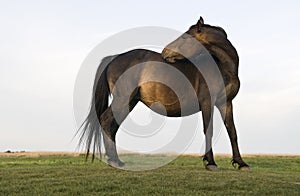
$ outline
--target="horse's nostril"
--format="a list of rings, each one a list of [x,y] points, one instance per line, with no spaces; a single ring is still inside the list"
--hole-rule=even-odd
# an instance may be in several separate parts
[[[165,59],[169,58],[171,55],[169,54],[171,54],[168,50],[164,49],[162,52],[162,57]]]

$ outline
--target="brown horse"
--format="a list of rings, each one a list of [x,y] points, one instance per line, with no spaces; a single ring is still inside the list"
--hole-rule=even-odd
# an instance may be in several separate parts
[[[188,31],[166,47],[161,54],[148,50],[140,49],[134,50],[121,54],[104,58],[97,71],[94,84],[91,108],[88,116],[81,127],[82,131],[80,143],[85,142],[88,157],[91,146],[93,150],[93,158],[96,151],[101,151],[101,136],[102,134],[109,165],[120,167],[124,165],[119,159],[116,149],[115,139],[119,126],[139,101],[143,103],[154,111],[166,116],[177,117],[190,115],[202,111],[204,130],[206,141],[206,151],[203,160],[207,161],[206,169],[213,170],[218,169],[213,157],[212,144],[213,127],[212,118],[215,106],[219,109],[229,135],[233,152],[232,164],[237,163],[240,169],[249,169],[248,165],[242,160],[238,147],[237,136],[232,113],[232,101],[238,92],[240,84],[238,76],[238,55],[235,49],[227,38],[226,32],[221,28],[204,24],[202,17],[196,24],[190,27]],[[113,95],[112,104],[108,106],[108,96]]]

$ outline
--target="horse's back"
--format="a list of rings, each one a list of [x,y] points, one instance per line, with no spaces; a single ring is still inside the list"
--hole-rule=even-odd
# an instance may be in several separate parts
[[[107,77],[111,93],[116,94],[116,95],[120,93],[123,95],[129,93],[129,88],[138,87],[141,76],[142,70],[142,65],[147,62],[152,61],[164,61],[159,53],[150,50],[142,49],[136,49],[118,55],[112,60],[107,68]]]

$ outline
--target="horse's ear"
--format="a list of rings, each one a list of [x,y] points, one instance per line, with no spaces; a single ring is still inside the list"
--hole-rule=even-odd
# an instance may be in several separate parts
[[[201,31],[201,28],[204,23],[204,21],[202,17],[201,16],[196,25],[198,31]]]
[[[204,20],[201,15],[199,21],[201,24],[202,26],[204,24]]]

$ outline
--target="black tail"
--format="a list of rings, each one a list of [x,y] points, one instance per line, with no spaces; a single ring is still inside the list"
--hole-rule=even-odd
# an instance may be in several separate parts
[[[101,148],[102,142],[101,144],[102,138],[102,131],[100,123],[100,117],[103,112],[108,108],[108,101],[110,93],[108,84],[106,71],[108,65],[116,56],[109,56],[104,58],[103,58],[97,70],[94,82],[92,97],[89,114],[82,124],[79,128],[77,134],[81,130],[80,140],[79,141],[79,145],[84,145],[86,152],[86,161],[92,148],[93,155],[91,160],[94,160],[96,152],[100,152],[100,158],[102,157]]]

